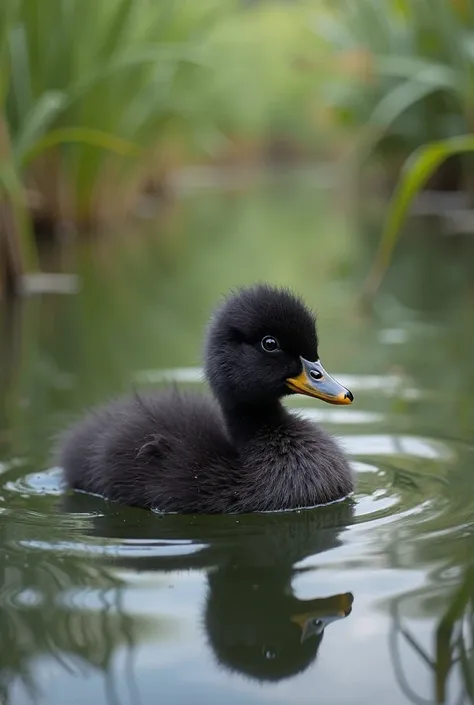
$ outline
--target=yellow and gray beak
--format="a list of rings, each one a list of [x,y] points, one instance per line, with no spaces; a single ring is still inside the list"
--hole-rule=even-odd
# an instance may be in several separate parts
[[[286,379],[286,384],[292,391],[312,397],[318,398],[329,403],[339,405],[346,405],[352,403],[354,398],[351,392],[343,386],[327,373],[319,360],[312,362],[301,357],[302,367],[302,371],[298,376]]]

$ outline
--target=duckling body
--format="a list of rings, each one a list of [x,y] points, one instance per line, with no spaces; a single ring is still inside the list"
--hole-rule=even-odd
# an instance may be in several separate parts
[[[67,482],[71,487],[99,494],[125,504],[181,513],[214,513],[268,511],[310,506],[340,499],[353,491],[353,481],[349,465],[343,453],[326,432],[284,408],[280,398],[296,391],[337,403],[351,403],[352,395],[328,375],[318,360],[314,317],[295,296],[284,290],[259,286],[243,290],[228,298],[212,320],[206,342],[205,372],[215,398],[173,390],[121,399],[92,411],[60,438],[57,461],[64,469]]]

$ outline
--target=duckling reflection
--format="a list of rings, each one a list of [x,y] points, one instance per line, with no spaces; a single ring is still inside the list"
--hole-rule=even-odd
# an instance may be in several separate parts
[[[94,519],[94,532],[102,536],[149,541],[147,555],[113,557],[114,564],[138,571],[170,572],[180,570],[206,571],[208,587],[202,619],[207,642],[220,665],[226,669],[260,681],[279,681],[301,673],[315,661],[326,631],[333,623],[346,618],[352,611],[353,597],[351,593],[342,591],[332,595],[316,595],[311,599],[300,599],[294,592],[294,580],[308,571],[314,572],[317,585],[317,569],[296,565],[307,557],[322,553],[341,545],[341,533],[352,520],[352,504],[348,501],[325,507],[297,512],[251,515],[236,517],[204,518],[197,516],[191,520],[179,515],[153,516],[139,510],[130,510],[125,515],[98,498],[103,515]],[[157,539],[190,542],[197,550],[186,555],[164,554],[167,549],[152,542]],[[83,504],[90,511],[90,496]],[[69,500],[78,502],[77,494]]]
[[[347,593],[308,600],[300,600],[292,592],[285,577],[277,571],[251,571],[244,580],[231,569],[218,571],[209,575],[209,593],[206,606],[205,621],[209,642],[221,665],[259,680],[281,680],[302,672],[315,660],[327,626],[333,622],[346,617],[351,613],[353,598],[352,593]]]

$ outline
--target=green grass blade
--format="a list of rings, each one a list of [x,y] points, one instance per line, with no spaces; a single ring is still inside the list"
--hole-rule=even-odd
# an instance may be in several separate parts
[[[70,143],[75,143],[84,144],[113,152],[120,156],[135,156],[139,155],[141,151],[138,145],[111,134],[102,131],[97,129],[77,127],[71,127],[53,130],[37,141],[26,151],[22,155],[21,166],[23,167],[48,149],[61,144]]]
[[[25,272],[37,271],[39,267],[38,255],[31,222],[26,202],[24,190],[14,165],[9,161],[2,164],[0,171],[0,196],[2,191],[11,207],[14,224],[17,243],[23,268]]]
[[[27,39],[25,29],[22,25],[18,24],[7,29],[8,41],[8,48],[10,56],[12,94],[14,96],[16,111],[18,115],[23,115],[27,113],[31,106],[32,99],[31,80]]]
[[[399,234],[409,208],[414,199],[420,192],[428,180],[448,157],[458,154],[474,151],[474,136],[466,135],[428,144],[417,149],[406,161],[390,204],[378,251],[373,266],[366,283],[365,294],[371,297],[375,294],[390,263]]]
[[[159,65],[163,62],[185,62],[202,66],[208,66],[208,62],[200,54],[195,47],[175,44],[161,45],[162,46],[143,45],[119,56],[104,66],[99,68],[94,74],[81,79],[77,85],[72,87],[71,94],[73,100],[98,83],[128,69],[136,68],[148,64],[154,64]]]
[[[376,127],[388,128],[404,113],[412,106],[440,88],[439,84],[414,80],[410,80],[398,85],[391,91],[384,96],[375,108],[370,119],[370,124]]]
[[[120,49],[121,44],[124,40],[124,35],[129,27],[132,23],[133,15],[136,11],[136,4],[127,0],[116,1],[116,7],[111,18],[105,28],[99,54],[102,59],[112,56]]]
[[[456,72],[447,65],[415,56],[397,55],[381,55],[375,59],[375,69],[380,76],[409,79],[436,84],[443,88],[448,88],[452,87],[456,84],[457,76]]]
[[[57,91],[48,91],[41,96],[27,116],[24,124],[14,143],[14,155],[19,163],[25,154],[41,137],[55,119],[66,104],[67,99],[65,94]]]
[[[368,124],[369,128],[358,147],[357,152],[359,161],[366,159],[370,154],[376,150],[377,146],[384,136],[388,133],[395,122],[414,105],[421,102],[429,96],[439,90],[440,86],[436,83],[411,80],[397,85],[394,89],[386,94],[377,105],[371,115]]]

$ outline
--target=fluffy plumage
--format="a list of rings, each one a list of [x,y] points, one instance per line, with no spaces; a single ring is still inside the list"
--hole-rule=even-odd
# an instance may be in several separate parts
[[[214,398],[172,390],[162,393],[152,393],[119,400],[91,412],[61,436],[56,460],[64,469],[67,482],[71,487],[93,492],[129,505],[186,513],[246,512],[294,508],[324,503],[344,497],[353,490],[353,481],[347,460],[334,441],[321,429],[285,409],[279,400],[291,392],[285,381],[302,373],[301,357],[311,360],[318,359],[318,342],[314,316],[297,297],[285,290],[259,285],[238,292],[228,297],[214,315],[209,328],[205,348],[205,370]],[[262,348],[262,338],[268,335],[278,340],[279,348],[273,355]]]

